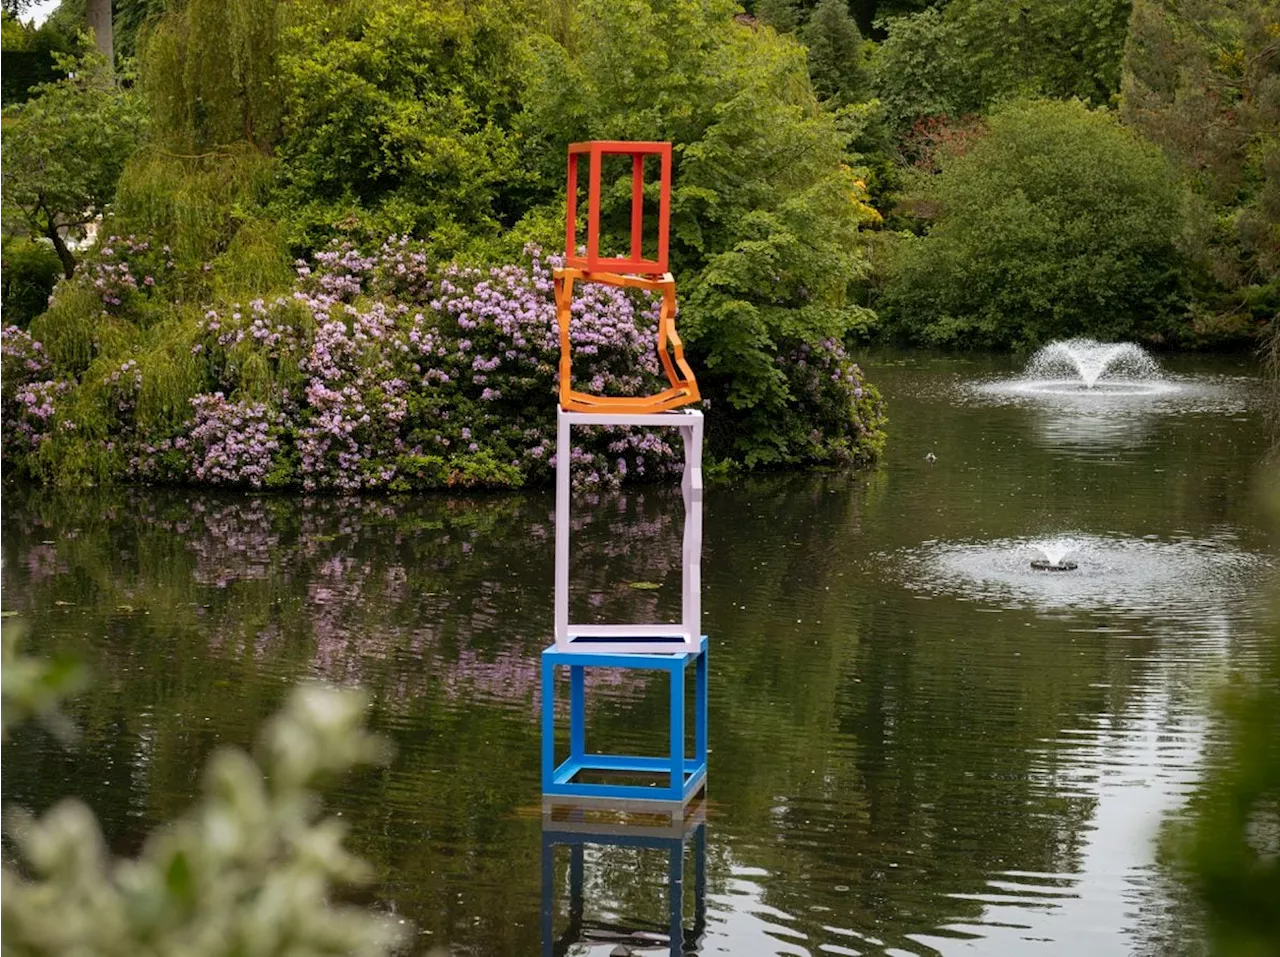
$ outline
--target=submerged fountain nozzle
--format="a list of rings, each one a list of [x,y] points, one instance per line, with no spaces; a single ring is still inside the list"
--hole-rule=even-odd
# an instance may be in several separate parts
[[[1035,559],[1030,562],[1031,567],[1036,570],[1043,571],[1060,572],[1071,571],[1078,568],[1077,563],[1066,560],[1062,560],[1055,562],[1044,559]]]

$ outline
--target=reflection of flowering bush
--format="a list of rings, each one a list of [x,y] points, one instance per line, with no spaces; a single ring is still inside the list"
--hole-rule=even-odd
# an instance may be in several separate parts
[[[100,490],[84,498],[35,490],[14,499],[5,515],[6,557],[3,586],[17,608],[41,608],[67,596],[69,582],[93,583],[94,601],[75,604],[89,631],[108,633],[112,617],[145,613],[160,616],[175,637],[205,644],[214,655],[253,659],[270,669],[300,668],[327,681],[376,683],[389,674],[405,685],[395,696],[406,703],[426,695],[499,699],[536,710],[539,699],[538,654],[550,639],[552,530],[545,498],[417,496],[413,497],[224,495],[210,491]],[[575,574],[575,593],[588,602],[587,612],[618,621],[661,620],[679,611],[680,493],[666,488],[597,495],[595,507],[581,502],[574,517],[575,550],[586,562]],[[590,679],[598,701],[618,703],[643,693],[651,674],[597,670]],[[663,580],[662,591],[641,591],[626,584],[641,577]]]

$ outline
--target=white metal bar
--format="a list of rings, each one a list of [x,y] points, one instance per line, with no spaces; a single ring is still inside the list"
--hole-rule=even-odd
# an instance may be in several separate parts
[[[568,412],[562,410],[558,413],[574,425],[661,427],[686,427],[691,419],[702,419],[702,412],[695,410],[678,410],[669,412],[647,413],[602,413]]]
[[[568,641],[569,603],[570,497],[571,457],[572,444],[570,424],[566,413],[558,409],[557,424],[557,455],[556,472],[555,553],[554,638],[558,646]]]
[[[702,471],[703,419],[699,416],[690,427],[681,430],[685,441],[685,523],[682,556],[682,617],[686,635],[701,636],[700,607],[702,535],[702,500],[703,496]]]
[[[678,636],[683,637],[686,633],[682,624],[668,623],[610,624],[572,624],[568,624],[568,634],[571,638],[580,637],[656,637]]]

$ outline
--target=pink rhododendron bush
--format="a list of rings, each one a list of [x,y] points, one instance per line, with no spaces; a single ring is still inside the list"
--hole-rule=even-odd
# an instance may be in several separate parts
[[[133,237],[112,237],[102,244],[89,268],[56,289],[48,311],[26,331],[10,325],[3,333],[3,450],[6,472],[60,483],[135,482],[340,491],[519,486],[548,480],[555,461],[555,408],[559,351],[552,278],[557,259],[529,246],[521,263],[486,269],[432,263],[421,246],[404,238],[390,241],[371,254],[342,246],[297,263],[293,290],[252,300],[196,307],[200,294],[163,280],[167,252]],[[795,342],[777,357],[792,394],[790,433],[808,435],[792,462],[864,462],[874,455],[880,440],[880,400],[838,341]],[[572,328],[575,382],[598,393],[628,395],[657,391],[663,384],[653,343],[658,303],[640,294],[588,284],[579,291]],[[678,472],[680,453],[673,435],[603,427],[574,435],[575,482],[582,488],[607,488]],[[734,412],[715,404],[716,429],[732,433]]]

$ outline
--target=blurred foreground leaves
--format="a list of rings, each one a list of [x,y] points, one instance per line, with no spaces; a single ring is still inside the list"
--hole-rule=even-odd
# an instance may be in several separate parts
[[[375,957],[391,952],[404,933],[386,917],[331,901],[331,888],[368,879],[367,866],[344,850],[345,825],[323,815],[316,787],[327,777],[385,757],[384,742],[362,728],[366,699],[361,693],[305,685],[295,690],[281,713],[265,725],[252,756],[236,749],[220,749],[209,761],[198,800],[183,817],[151,834],[136,860],[113,860],[94,814],[81,801],[65,800],[40,819],[9,809],[6,824],[19,852],[21,871],[5,866],[0,900],[4,955],[59,955],[241,957],[349,955]],[[56,713],[56,701],[75,679],[66,666],[20,658],[5,635],[4,723]]]
[[[7,739],[10,728],[29,720],[35,720],[65,743],[74,738],[74,727],[58,709],[58,703],[83,686],[84,674],[79,662],[70,658],[41,659],[19,655],[17,649],[25,630],[20,624],[10,624],[2,632],[2,669],[0,673],[0,736]]]

